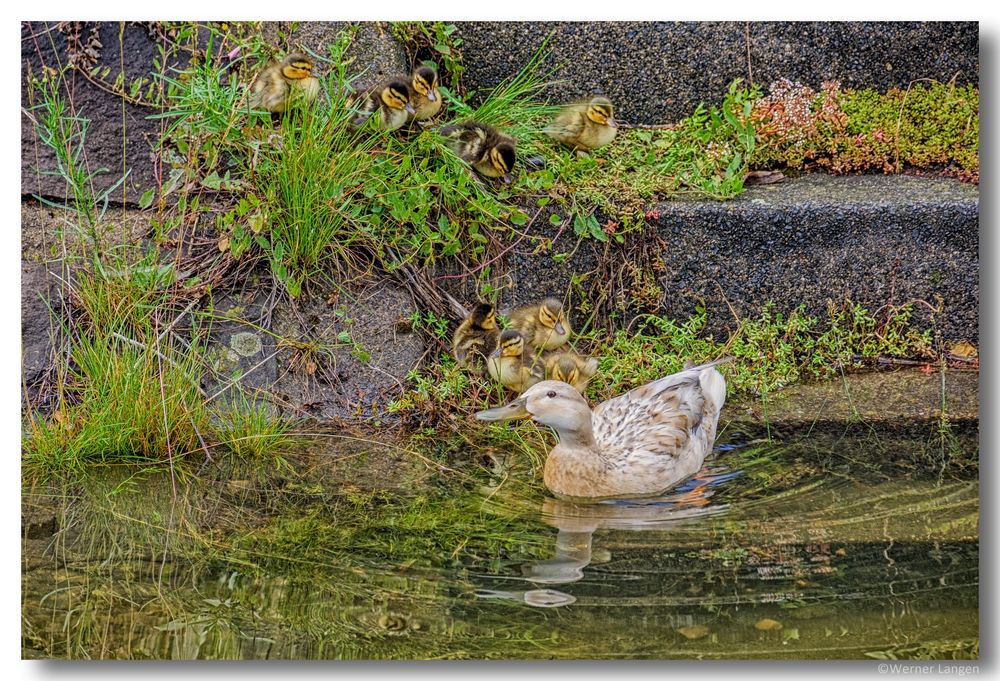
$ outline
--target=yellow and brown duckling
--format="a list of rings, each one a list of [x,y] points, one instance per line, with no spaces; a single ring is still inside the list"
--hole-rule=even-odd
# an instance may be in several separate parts
[[[358,113],[351,121],[351,127],[358,128],[363,127],[372,115],[376,115],[377,126],[380,130],[391,131],[400,128],[415,111],[410,101],[411,92],[405,78],[393,77],[378,87],[360,96],[354,103]]]
[[[561,301],[554,298],[547,298],[540,303],[517,308],[509,314],[510,326],[519,330],[532,350],[554,350],[563,346],[568,340],[571,333],[571,329],[565,315]]]
[[[491,126],[472,121],[445,126],[438,131],[446,138],[446,142],[455,154],[468,163],[481,175],[492,178],[503,178],[504,182],[509,183],[516,161],[515,139],[501,133]]]
[[[256,77],[251,86],[250,107],[256,109],[264,109],[275,115],[284,113],[293,102],[310,103],[318,97],[321,87],[318,79],[312,75],[314,64],[311,59],[300,53],[294,53],[287,56],[279,62],[269,66]]]
[[[576,149],[579,154],[584,154],[610,143],[616,136],[618,127],[613,115],[613,106],[608,98],[601,96],[594,96],[589,101],[569,105],[563,109],[545,130],[546,134],[560,142]]]
[[[572,351],[550,353],[545,359],[546,379],[561,381],[569,384],[582,394],[598,369],[598,362],[596,358],[582,356]]]
[[[516,392],[520,392],[544,379],[544,372],[542,367],[534,363],[526,345],[524,338],[516,329],[506,329],[499,336],[498,346],[490,355],[487,360],[487,366],[489,373],[493,379],[508,388]]]
[[[459,365],[465,368],[475,375],[483,374],[488,356],[498,347],[499,330],[496,322],[495,309],[491,303],[479,303],[472,310],[465,320],[459,326],[452,339],[452,352]]]
[[[435,69],[425,64],[415,69],[411,77],[410,90],[410,101],[416,111],[409,116],[411,120],[423,121],[431,118],[441,110],[442,104],[442,98],[438,86],[438,77]]]

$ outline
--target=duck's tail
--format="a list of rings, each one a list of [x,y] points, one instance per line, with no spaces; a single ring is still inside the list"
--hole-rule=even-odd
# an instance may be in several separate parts
[[[714,441],[720,412],[725,402],[727,388],[724,376],[714,367],[732,360],[734,357],[728,356],[700,366],[695,368],[700,370],[699,381],[704,400],[703,418],[702,423],[708,448],[710,449]]]

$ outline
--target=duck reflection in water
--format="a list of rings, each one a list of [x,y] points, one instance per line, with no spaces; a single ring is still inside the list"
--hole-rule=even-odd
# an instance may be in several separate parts
[[[593,534],[597,529],[623,530],[627,531],[660,530],[690,522],[696,522],[708,515],[724,513],[728,506],[710,504],[717,486],[737,476],[741,472],[713,470],[707,467],[670,493],[657,498],[608,501],[595,504],[579,504],[552,498],[545,499],[542,508],[542,519],[558,529],[555,558],[522,564],[522,571],[527,581],[542,584],[565,584],[582,580],[585,568],[594,560],[592,544]],[[610,561],[610,552],[597,549],[600,562]]]

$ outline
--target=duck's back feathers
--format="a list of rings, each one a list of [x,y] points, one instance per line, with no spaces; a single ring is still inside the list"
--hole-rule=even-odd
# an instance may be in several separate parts
[[[674,457],[677,453],[693,448],[697,450],[697,458],[703,459],[710,449],[714,440],[719,411],[724,404],[726,388],[725,381],[715,367],[729,358],[697,366],[662,378],[606,401],[593,409],[594,438],[600,449]]]

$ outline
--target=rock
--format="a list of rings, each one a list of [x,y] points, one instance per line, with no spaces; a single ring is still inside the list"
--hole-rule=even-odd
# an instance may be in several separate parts
[[[692,625],[679,628],[676,631],[689,640],[695,640],[703,638],[709,635],[711,631],[709,628],[703,625]]]
[[[367,416],[383,410],[387,403],[402,395],[406,375],[417,363],[425,350],[418,334],[396,334],[397,319],[409,316],[413,310],[409,294],[385,282],[373,284],[345,286],[334,304],[320,295],[300,302],[296,313],[287,306],[279,306],[274,314],[272,331],[286,339],[276,358],[277,372],[272,389],[282,397],[282,406],[297,416],[320,418]]]
[[[755,623],[755,628],[760,631],[780,631],[784,626],[776,620],[764,618]]]
[[[159,110],[126,103],[123,110],[121,97],[101,89],[87,80],[79,71],[70,70],[65,73],[65,87],[62,94],[69,108],[68,113],[90,120],[85,141],[88,168],[93,172],[108,169],[93,176],[94,191],[99,194],[121,178],[123,165],[129,171],[124,183],[126,200],[135,204],[146,190],[156,185],[153,149],[166,126],[166,121],[147,119]],[[41,76],[43,67],[55,68],[68,63],[67,33],[57,28],[59,22],[21,22],[22,94],[21,139],[22,157],[21,194],[63,198],[66,194],[66,184],[62,177],[46,174],[56,169],[54,152],[39,141],[30,116],[38,117],[41,94],[29,81]],[[108,67],[112,70],[106,80],[108,88],[113,84],[123,65],[126,85],[139,77],[149,77],[158,51],[157,43],[146,28],[135,22],[78,22],[81,40],[89,41],[95,35],[100,44],[88,69]],[[122,199],[122,188],[117,188],[113,199]],[[164,65],[168,68],[180,66],[176,60]]]

